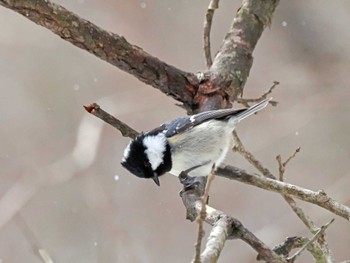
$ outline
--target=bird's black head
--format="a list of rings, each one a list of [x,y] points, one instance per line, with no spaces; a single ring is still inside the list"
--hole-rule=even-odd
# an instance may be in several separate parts
[[[142,133],[129,143],[124,152],[124,157],[121,164],[128,170],[135,175],[141,178],[153,179],[155,183],[159,186],[160,185],[158,177],[162,175],[171,170],[172,165],[170,147],[166,139],[165,135],[161,133],[153,135],[148,133],[144,134]]]

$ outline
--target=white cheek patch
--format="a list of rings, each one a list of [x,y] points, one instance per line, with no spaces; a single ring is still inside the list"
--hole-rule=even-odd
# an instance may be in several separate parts
[[[127,146],[124,151],[124,155],[123,153],[124,156],[122,160],[123,161],[124,161],[129,157],[130,149],[131,141]]]
[[[166,138],[164,134],[161,133],[155,136],[146,136],[143,141],[143,145],[144,145],[146,149],[145,152],[147,155],[149,161],[153,170],[156,170],[161,163],[163,163],[164,151],[165,153],[166,147]]]

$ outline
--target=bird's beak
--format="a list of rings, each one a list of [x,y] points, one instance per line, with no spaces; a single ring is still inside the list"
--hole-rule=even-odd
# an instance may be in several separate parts
[[[158,176],[156,173],[154,173],[154,177],[152,178],[155,183],[159,186],[160,186],[160,184]]]

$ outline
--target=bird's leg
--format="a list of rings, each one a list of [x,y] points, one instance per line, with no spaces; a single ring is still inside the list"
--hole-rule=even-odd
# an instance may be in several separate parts
[[[180,182],[184,187],[184,188],[180,193],[180,197],[184,191],[195,189],[200,185],[200,182],[198,181],[198,177],[193,177],[189,176],[189,173],[194,170],[204,165],[206,165],[210,162],[206,162],[200,165],[197,165],[181,172],[179,175],[179,178]]]

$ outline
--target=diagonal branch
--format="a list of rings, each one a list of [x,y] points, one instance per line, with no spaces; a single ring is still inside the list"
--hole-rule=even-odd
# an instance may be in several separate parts
[[[316,192],[311,190],[307,189],[294,185],[276,180],[252,173],[249,173],[242,169],[227,165],[226,166],[222,166],[217,169],[216,175],[251,185],[270,191],[276,192],[293,196],[301,200],[312,203],[321,207],[331,212],[348,220],[350,220],[350,208],[336,201],[330,197],[322,190]]]
[[[141,81],[158,89],[164,93],[183,103],[185,107],[189,112],[196,109],[194,99],[198,86],[197,78],[194,74],[183,71],[162,61],[146,52],[139,47],[132,45],[123,37],[105,30],[73,13],[61,6],[46,0],[28,0],[24,1],[8,0],[0,0],[1,5],[21,14],[26,18],[48,29],[60,37],[76,46],[89,52],[137,78]]]
[[[242,93],[252,65],[252,53],[263,31],[270,24],[275,8],[280,0],[270,0],[262,1],[244,0],[234,19],[230,30],[226,35],[222,45],[217,54],[209,71],[199,80],[195,74],[183,71],[172,66],[147,53],[139,47],[132,45],[122,36],[106,31],[62,7],[47,0],[27,0],[23,1],[9,0],[0,0],[1,5],[21,14],[26,18],[50,30],[57,35],[76,46],[89,52],[139,79],[139,80],[156,88],[166,94],[183,103],[188,112],[200,111],[228,107],[231,101],[235,100],[238,95]]]
[[[307,242],[292,256],[287,258],[287,261],[292,263],[293,262],[294,262],[297,257],[306,249],[307,249],[309,245],[316,241],[320,236],[324,234],[325,230],[329,227],[328,226],[334,222],[334,219],[331,220],[331,221],[326,224],[322,226],[321,227],[313,237]]]
[[[92,103],[92,104],[85,106],[84,107],[86,111],[95,116],[101,119],[107,123],[114,127],[120,131],[123,137],[135,138],[139,133],[135,130],[123,122],[106,112],[102,109],[100,107],[97,103]]]
[[[240,239],[249,245],[267,262],[286,262],[274,252],[245,227],[244,227],[240,221],[233,217],[227,215],[223,212],[206,205],[206,213],[205,222],[213,226],[213,227],[209,236],[206,248],[201,255],[202,262],[214,262],[215,257],[215,253],[210,253],[210,252],[221,251],[222,248],[226,239],[234,239],[238,238]],[[202,206],[202,201],[199,196],[202,191],[195,188],[182,192],[182,200],[186,208],[187,214],[187,219],[193,221],[197,218]]]

